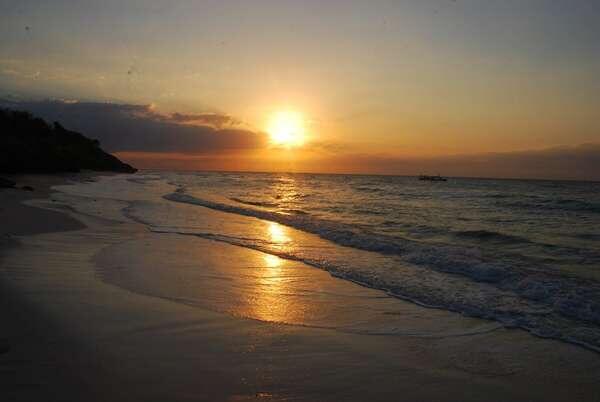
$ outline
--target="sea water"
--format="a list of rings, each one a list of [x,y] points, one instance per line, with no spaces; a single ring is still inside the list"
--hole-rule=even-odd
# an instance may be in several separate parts
[[[254,249],[283,258],[300,261],[361,285],[382,290],[393,296],[419,304],[495,321],[505,326],[522,328],[540,336],[556,338],[600,351],[600,183],[584,182],[451,178],[446,182],[419,181],[416,177],[349,175],[143,171],[137,175],[108,178],[96,186],[90,183],[82,193],[123,200],[126,214],[156,232],[200,237]],[[235,217],[250,217],[282,225],[307,236],[285,236],[275,230],[253,230],[251,225],[235,224]],[[207,225],[200,212],[206,208],[231,214],[232,222],[226,225]]]

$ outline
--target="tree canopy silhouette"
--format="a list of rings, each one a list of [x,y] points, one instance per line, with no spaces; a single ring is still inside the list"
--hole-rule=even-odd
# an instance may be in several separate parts
[[[101,149],[99,141],[94,139],[90,139],[79,133],[65,129],[60,123],[56,122],[51,125],[27,112],[4,109],[0,109],[0,172],[9,173],[34,173],[77,172],[83,169],[101,171],[111,171],[133,173],[136,169]]]

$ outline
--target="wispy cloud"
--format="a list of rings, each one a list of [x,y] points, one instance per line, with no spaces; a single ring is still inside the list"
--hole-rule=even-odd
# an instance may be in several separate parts
[[[219,128],[226,126],[236,126],[241,124],[242,122],[228,115],[212,113],[188,114],[177,113],[173,113],[169,116],[169,120],[176,122],[183,123],[190,123],[200,125],[207,125]]]

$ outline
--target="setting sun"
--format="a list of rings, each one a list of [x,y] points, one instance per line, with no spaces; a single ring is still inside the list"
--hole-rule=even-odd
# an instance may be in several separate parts
[[[296,147],[303,145],[305,140],[305,130],[303,118],[300,113],[289,111],[284,111],[274,114],[270,119],[267,128],[271,143],[277,146],[281,146],[289,148]]]
[[[306,0],[88,0],[0,0],[0,393],[5,401],[117,402],[262,400],[376,402],[388,400],[522,402],[600,401],[600,0]]]

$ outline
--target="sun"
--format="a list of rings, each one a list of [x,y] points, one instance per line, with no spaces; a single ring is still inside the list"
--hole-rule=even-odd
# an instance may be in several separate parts
[[[266,131],[269,135],[271,143],[276,146],[291,148],[298,147],[304,144],[305,140],[305,135],[304,119],[300,113],[292,111],[281,111],[272,115],[268,123]]]

